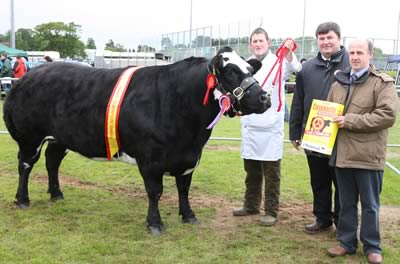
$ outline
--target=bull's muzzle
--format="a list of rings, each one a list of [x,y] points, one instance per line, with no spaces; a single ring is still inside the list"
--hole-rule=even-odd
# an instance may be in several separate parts
[[[267,106],[267,108],[271,107],[271,98],[269,94],[268,94],[264,91],[262,91],[262,94],[260,96],[259,101],[262,103]]]

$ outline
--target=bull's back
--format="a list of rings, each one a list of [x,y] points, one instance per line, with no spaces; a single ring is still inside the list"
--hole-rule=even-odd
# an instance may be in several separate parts
[[[15,83],[4,105],[4,118],[8,129],[15,140],[20,141],[30,137],[35,140],[48,136],[54,137],[58,143],[65,144],[68,148],[89,156],[98,154],[96,153],[88,153],[92,147],[104,144],[104,118],[108,100],[112,92],[113,87],[122,69],[110,70],[85,67],[68,63],[51,63],[35,68]]]

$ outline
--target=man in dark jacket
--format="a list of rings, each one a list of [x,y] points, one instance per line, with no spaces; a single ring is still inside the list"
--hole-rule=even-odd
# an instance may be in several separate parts
[[[7,53],[3,52],[0,56],[0,59],[2,63],[2,66],[0,74],[0,78],[7,77],[12,77],[12,71],[11,62],[7,57]]]
[[[319,51],[317,56],[305,62],[302,69],[296,76],[296,87],[292,103],[290,116],[289,137],[295,148],[299,149],[303,133],[309,113],[311,105],[313,99],[326,100],[329,90],[334,78],[334,73],[339,70],[343,70],[349,66],[348,52],[340,44],[340,39],[341,35],[339,25],[332,22],[327,22],[319,25],[316,31],[316,35]],[[340,206],[338,197],[336,181],[333,168],[329,166],[329,157],[315,152],[306,151],[311,180],[311,185],[313,193],[313,213],[317,219],[313,223],[305,225],[305,232],[312,234],[318,233],[331,228],[333,222],[337,224]],[[334,214],[332,211],[332,181],[334,182],[335,188],[335,195]]]
[[[4,52],[0,55],[0,59],[2,63],[2,65],[0,73],[0,78],[8,77],[12,77],[12,72],[11,63],[10,59],[7,58],[7,53]],[[8,82],[2,81],[0,84],[5,93],[6,93],[7,95],[11,88],[11,81],[6,81]]]

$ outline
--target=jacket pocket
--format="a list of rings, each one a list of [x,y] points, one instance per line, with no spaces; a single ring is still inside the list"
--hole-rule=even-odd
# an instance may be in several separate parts
[[[368,163],[372,164],[376,164],[381,158],[381,150],[377,149],[378,145],[377,146],[378,135],[375,133],[348,133],[348,140],[343,147],[345,147],[346,157],[348,162],[356,163],[360,162],[364,164]]]
[[[354,98],[350,103],[350,107],[349,112],[363,114],[361,113],[366,113],[371,112],[374,107],[374,103],[373,98],[372,98],[369,96],[365,96],[358,98]]]

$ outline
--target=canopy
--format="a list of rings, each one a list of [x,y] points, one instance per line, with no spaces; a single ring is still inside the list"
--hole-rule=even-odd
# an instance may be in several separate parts
[[[14,57],[18,55],[25,57],[29,56],[28,55],[27,52],[22,50],[10,48],[4,45],[0,44],[0,53],[4,52],[4,51],[6,52],[8,56]]]
[[[389,56],[387,59],[387,62],[390,63],[400,63],[400,55],[391,55],[393,56]]]

